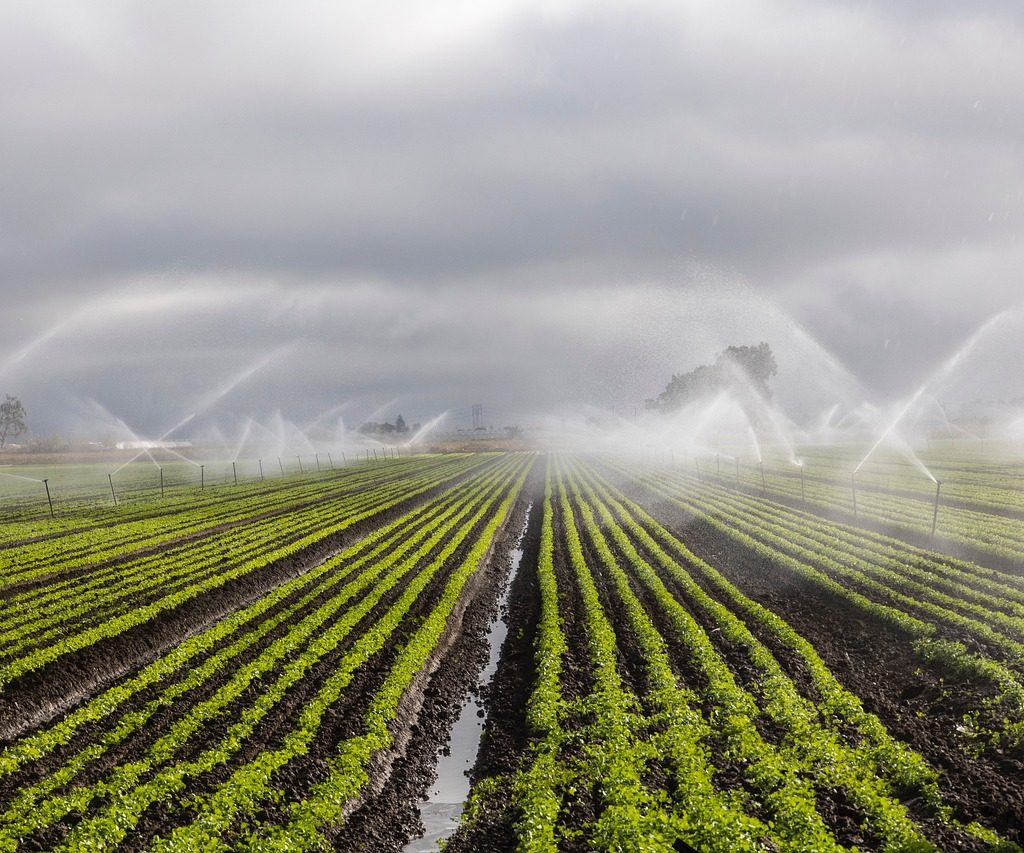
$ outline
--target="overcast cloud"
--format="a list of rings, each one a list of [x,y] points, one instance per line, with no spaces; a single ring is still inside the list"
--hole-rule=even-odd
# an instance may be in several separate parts
[[[0,392],[20,394],[37,430],[65,428],[90,398],[149,432],[157,432],[255,363],[261,368],[216,404],[227,414],[260,415],[279,408],[300,421],[347,400],[355,421],[379,407],[412,420],[482,402],[497,426],[564,405],[592,404],[629,412],[668,380],[730,344],[768,340],[780,354],[780,388],[813,385],[821,400],[907,395],[993,314],[1011,309],[961,371],[960,384],[1000,396],[1019,395],[1024,359],[1016,306],[1024,297],[1024,13],[1019,2],[575,2],[309,3],[5,3],[0,17]],[[983,358],[990,343],[1004,360],[996,371]]]

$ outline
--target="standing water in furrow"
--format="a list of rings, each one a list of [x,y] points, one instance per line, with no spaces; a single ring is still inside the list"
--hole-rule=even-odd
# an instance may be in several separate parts
[[[439,753],[436,771],[437,777],[419,808],[420,818],[425,829],[423,835],[409,841],[403,849],[403,853],[430,853],[437,850],[439,842],[449,837],[457,828],[470,787],[467,771],[473,766],[479,749],[485,718],[483,710],[478,698],[494,676],[508,627],[505,615],[508,597],[516,577],[523,555],[523,542],[529,522],[532,503],[527,506],[517,545],[510,553],[511,565],[508,577],[498,602],[497,614],[491,623],[486,636],[488,647],[488,660],[478,679],[477,690],[471,691],[451,729],[448,749]]]

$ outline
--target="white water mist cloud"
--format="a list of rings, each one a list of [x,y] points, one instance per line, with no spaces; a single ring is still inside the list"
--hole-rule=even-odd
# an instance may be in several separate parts
[[[591,403],[627,411],[720,347],[765,339],[781,350],[798,350],[782,316],[791,314],[862,380],[861,397],[906,395],[977,325],[1019,297],[1019,234],[1024,207],[1024,32],[1017,4],[752,1],[694,3],[445,3],[420,10],[395,5],[261,4],[11,4],[0,29],[0,182],[0,389],[25,397],[38,427],[59,427],[67,395],[94,396],[156,428],[189,402],[281,345],[297,353],[224,402],[243,411],[294,407],[310,415],[350,397],[367,410],[395,397],[421,414],[480,401],[509,416],[562,404]],[[821,398],[840,399],[856,381],[805,357],[789,369],[809,371]],[[1010,346],[999,355],[1012,368],[1022,356]],[[780,374],[780,399],[797,382]]]

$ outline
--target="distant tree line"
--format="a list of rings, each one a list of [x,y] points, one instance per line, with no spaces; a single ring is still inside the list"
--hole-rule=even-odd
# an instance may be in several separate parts
[[[26,432],[26,413],[23,405],[17,397],[7,394],[4,401],[0,406],[0,450],[4,447],[8,439],[17,437]]]
[[[357,431],[363,434],[378,435],[376,434],[389,435],[396,434],[401,435],[409,432],[410,430],[401,414],[399,414],[394,424],[386,421],[381,423],[368,421],[359,426]],[[420,426],[418,423],[413,425],[412,432],[419,431]]]
[[[762,342],[755,346],[730,346],[718,354],[714,363],[709,365],[699,365],[687,373],[673,374],[664,391],[659,394],[656,403],[652,400],[648,406],[674,412],[695,401],[730,389],[737,391],[742,398],[752,390],[766,400],[772,396],[768,380],[777,373],[777,364],[768,342]]]

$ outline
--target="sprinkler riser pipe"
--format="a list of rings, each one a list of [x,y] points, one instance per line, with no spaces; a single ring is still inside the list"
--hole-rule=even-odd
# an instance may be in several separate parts
[[[45,489],[51,518],[55,518],[54,511],[52,500],[50,492],[48,485],[48,479],[43,479],[42,481]]]
[[[931,529],[931,537],[934,538],[936,532],[937,522],[937,517],[939,508],[939,504],[941,485],[941,481],[936,481],[936,487],[933,512],[933,521]]]
[[[114,505],[117,507],[118,503],[112,480],[112,475],[108,473],[108,480]]]
[[[232,462],[233,475],[234,485],[238,486],[237,470],[235,461]]]

